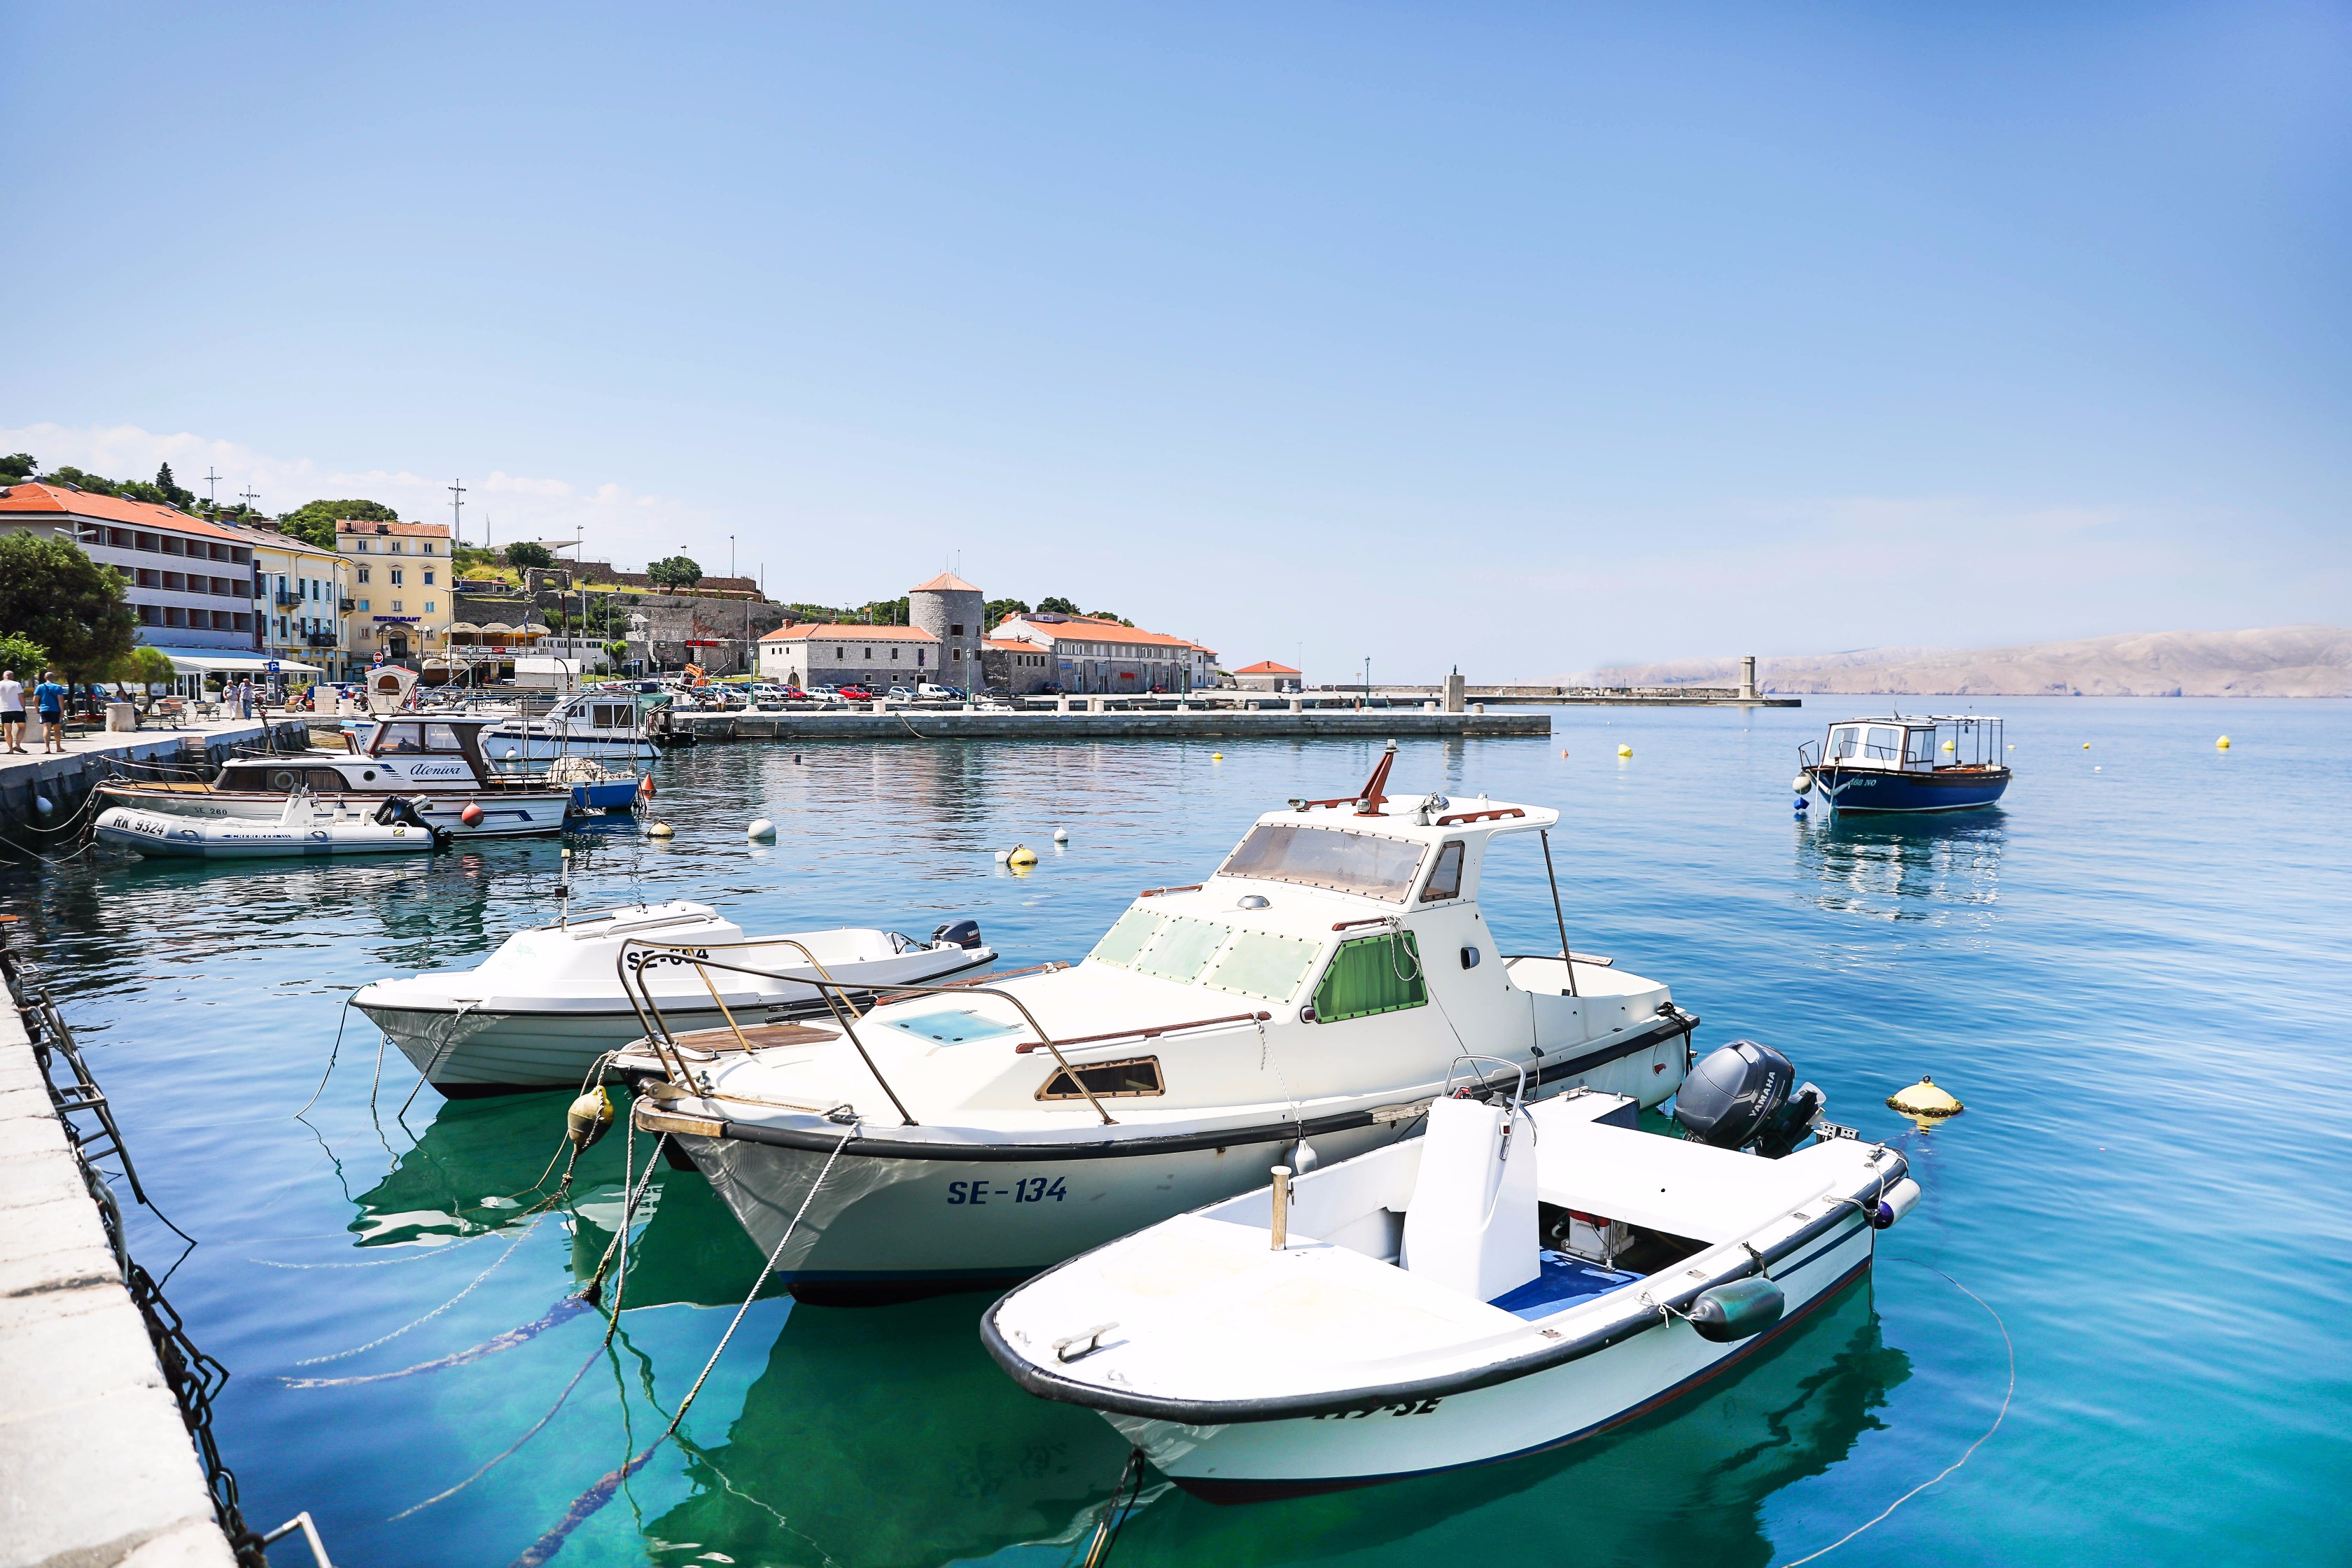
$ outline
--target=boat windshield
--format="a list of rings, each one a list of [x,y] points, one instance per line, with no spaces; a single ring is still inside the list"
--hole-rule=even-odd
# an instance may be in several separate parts
[[[378,754],[458,753],[462,751],[455,727],[445,723],[394,722],[386,724],[375,750]]]
[[[1220,869],[1218,875],[1300,884],[1402,903],[1412,885],[1424,854],[1424,846],[1412,842],[1332,828],[1283,824],[1265,824],[1253,829]]]
[[[1167,916],[1141,907],[1129,909],[1089,954],[1095,960],[1160,978],[1276,1002],[1287,1000],[1306,976],[1319,949],[1315,942],[1269,932],[1238,930],[1225,923],[1190,916]]]

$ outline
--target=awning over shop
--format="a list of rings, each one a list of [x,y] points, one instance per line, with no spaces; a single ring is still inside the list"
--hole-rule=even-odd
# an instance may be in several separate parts
[[[184,675],[215,672],[268,675],[271,656],[251,651],[193,648],[160,647],[156,649],[170,658],[177,672]],[[278,673],[289,675],[322,675],[326,672],[319,666],[279,658]]]

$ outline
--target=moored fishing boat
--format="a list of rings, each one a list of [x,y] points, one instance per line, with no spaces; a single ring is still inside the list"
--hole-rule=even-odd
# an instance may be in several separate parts
[[[463,1097],[579,1084],[603,1055],[637,1038],[658,1019],[680,1032],[742,1029],[752,1044],[795,1035],[790,1020],[834,1010],[814,982],[832,981],[849,1005],[897,986],[939,980],[985,966],[996,958],[971,921],[943,923],[927,942],[877,929],[842,928],[752,938],[709,905],[676,901],[611,910],[514,933],[478,967],[373,982],[352,1001],[444,1096]],[[669,949],[630,945],[649,937],[679,944],[685,953],[721,947],[772,973],[751,976],[702,971]]]
[[[97,840],[131,849],[146,858],[221,859],[419,853],[446,846],[448,834],[429,825],[408,799],[395,796],[370,803],[311,795],[301,790],[289,796],[276,819],[222,815],[210,816],[178,811],[157,811],[125,805],[113,805],[98,814],[92,830]]]
[[[396,718],[379,724],[365,746],[341,752],[312,750],[231,760],[210,783],[109,781],[97,787],[109,805],[204,819],[275,820],[296,794],[369,805],[397,795],[412,801],[425,825],[463,839],[560,832],[573,803],[570,788],[553,788],[525,777],[502,777],[486,763],[478,742],[479,731],[494,721],[481,717],[450,714]]]
[[[1384,795],[1393,747],[1354,798],[1293,804],[1258,818],[1215,874],[1198,886],[1142,893],[1081,963],[943,994],[920,994],[807,1026],[803,1037],[747,1051],[657,1028],[614,1064],[639,1084],[638,1127],[667,1135],[703,1171],[798,1297],[874,1302],[1013,1280],[1139,1226],[1257,1184],[1276,1162],[1343,1158],[1405,1137],[1466,1041],[1528,1066],[1538,1093],[1596,1084],[1656,1105],[1682,1083],[1695,1017],[1673,1006],[1667,986],[1577,954],[1507,957],[1486,924],[1477,892],[1493,845],[1508,835],[1545,831],[1558,815],[1537,805]],[[646,942],[722,977],[733,953]]]
[[[2002,754],[2002,720],[1988,715],[1913,717],[1891,716],[1848,721],[1831,725],[1823,740],[1800,745],[1799,802],[1806,791],[1818,791],[1834,813],[1939,813],[1984,807],[1997,803],[2012,778]]]
[[[1637,1130],[1630,1099],[1593,1092],[1532,1104],[1480,1088],[1475,1097],[1435,1100],[1424,1136],[1303,1173],[1277,1172],[1269,1185],[1110,1243],[1011,1291],[982,1317],[982,1341],[1029,1393],[1096,1409],[1179,1486],[1213,1501],[1237,1502],[1354,1487],[1517,1457],[1591,1436],[1723,1373],[1861,1277],[1873,1262],[1874,1232],[1899,1220],[1919,1195],[1900,1154],[1838,1130],[1794,1153],[1688,1142]]]

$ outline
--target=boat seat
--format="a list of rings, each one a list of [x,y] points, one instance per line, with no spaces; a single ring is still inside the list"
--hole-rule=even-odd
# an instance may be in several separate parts
[[[1430,1104],[1417,1177],[1405,1216],[1403,1255],[1406,1270],[1482,1302],[1492,1302],[1538,1278],[1539,1244],[1534,1127],[1523,1113],[1505,1159],[1499,1159],[1506,1107],[1464,1099],[1440,1099]]]

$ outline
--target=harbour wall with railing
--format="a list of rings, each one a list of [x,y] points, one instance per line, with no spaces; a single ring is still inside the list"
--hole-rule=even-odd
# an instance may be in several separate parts
[[[1014,710],[893,709],[887,711],[784,711],[678,712],[674,724],[699,741],[1028,740],[1033,741],[1279,738],[1549,737],[1552,723],[1549,714],[1447,712],[1402,709],[1293,709],[1269,701],[1265,709]]]
[[[142,731],[119,734],[102,731],[69,740],[63,754],[0,755],[0,837],[19,851],[47,852],[50,843],[64,844],[80,837],[81,817],[95,785],[110,778],[202,780],[231,755],[257,746],[296,751],[311,744],[306,719],[220,722],[176,731]]]

